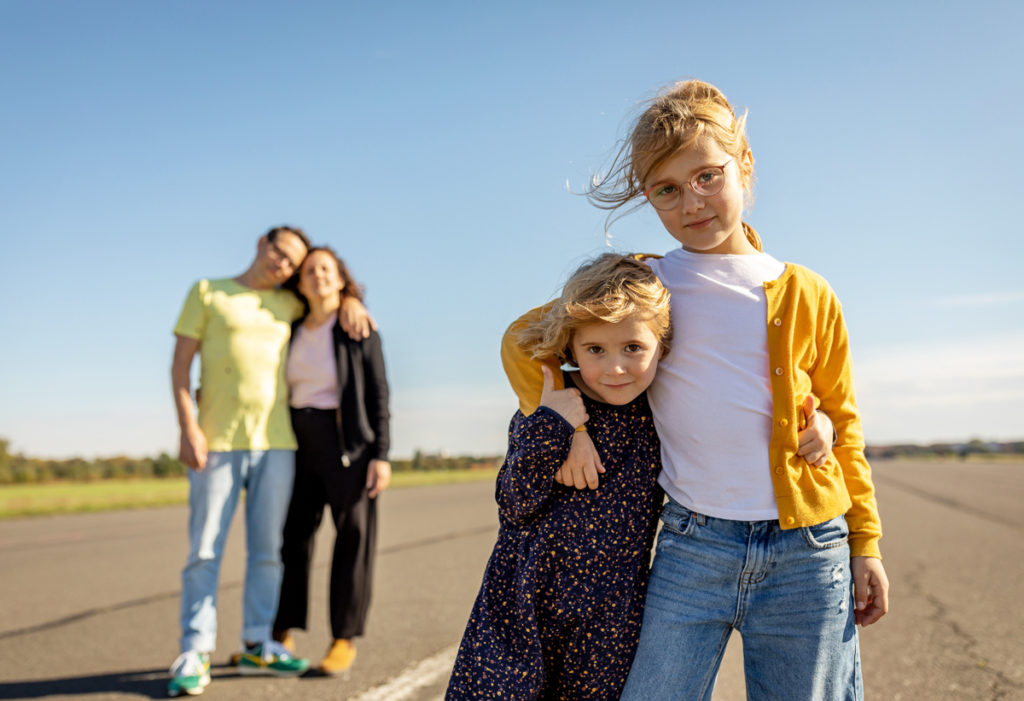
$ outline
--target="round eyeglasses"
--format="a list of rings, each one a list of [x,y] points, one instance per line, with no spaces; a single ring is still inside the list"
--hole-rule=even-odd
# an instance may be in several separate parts
[[[687,183],[694,193],[700,196],[709,197],[717,194],[723,189],[725,182],[724,170],[731,160],[719,166],[710,166],[702,169],[692,176]],[[672,182],[663,182],[653,186],[644,192],[645,198],[657,209],[662,211],[674,209],[681,201],[681,186]]]

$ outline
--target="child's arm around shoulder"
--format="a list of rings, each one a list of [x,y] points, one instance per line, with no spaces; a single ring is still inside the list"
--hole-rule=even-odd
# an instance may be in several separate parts
[[[503,523],[524,523],[534,516],[550,495],[555,473],[567,457],[575,428],[583,424],[588,418],[578,389],[574,388],[555,390],[553,373],[545,366],[543,370],[543,386],[539,408],[528,416],[518,413],[511,426],[508,453],[497,479],[496,497]]]
[[[543,384],[542,367],[546,366],[553,372],[555,390],[561,390],[564,386],[557,362],[553,361],[542,362],[534,359],[518,344],[519,332],[528,325],[537,321],[550,310],[554,302],[550,302],[545,305],[531,310],[510,325],[502,338],[501,357],[506,375],[520,402],[520,409],[524,415],[531,415],[540,404],[540,397]],[[596,449],[585,432],[581,431],[573,437],[571,453],[557,474],[556,482],[581,489],[588,488],[595,489],[599,486],[599,473],[605,472]]]

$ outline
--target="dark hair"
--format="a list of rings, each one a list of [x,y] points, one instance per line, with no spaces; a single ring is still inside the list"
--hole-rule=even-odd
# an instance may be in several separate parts
[[[310,240],[303,230],[297,227],[282,225],[270,229],[265,235],[268,241],[273,242],[276,238],[278,234],[285,232],[290,233],[298,237],[303,243],[309,252],[312,248],[312,244]]]
[[[309,246],[306,258],[316,252],[324,252],[331,256],[337,264],[339,276],[344,284],[340,297],[353,297],[363,302],[363,288],[354,278],[344,262],[333,249],[328,246]],[[302,270],[302,263],[297,270],[282,286],[295,294],[305,306],[303,316],[307,316],[310,310],[308,302],[298,289],[298,285]]]

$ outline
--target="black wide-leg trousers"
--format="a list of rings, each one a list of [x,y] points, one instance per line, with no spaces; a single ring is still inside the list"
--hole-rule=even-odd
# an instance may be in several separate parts
[[[292,409],[291,414],[298,445],[294,488],[283,535],[282,558],[284,570],[275,630],[307,627],[309,582],[315,535],[321,523],[325,505],[329,505],[336,529],[330,581],[330,621],[333,639],[346,639],[362,635],[370,601],[376,534],[376,499],[369,499],[365,485],[369,460],[365,455],[354,459],[346,466],[342,464],[335,410]]]

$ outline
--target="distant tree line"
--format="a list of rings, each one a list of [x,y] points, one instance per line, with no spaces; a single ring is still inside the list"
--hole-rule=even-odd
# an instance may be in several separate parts
[[[81,458],[59,459],[41,459],[10,452],[10,442],[0,437],[0,484],[43,483],[57,481],[93,481],[106,479],[165,478],[181,477],[187,474],[187,466],[164,452],[155,457],[132,458],[121,456],[88,460]],[[867,446],[867,458],[917,458],[928,457],[965,458],[972,455],[1024,455],[1024,441],[1004,442],[991,442],[974,439],[963,443],[939,443],[927,445],[905,444]],[[446,454],[427,454],[417,449],[411,458],[391,460],[394,471],[417,471],[494,469],[502,464],[502,456],[450,456]]]
[[[181,477],[187,474],[188,468],[178,460],[163,452],[155,457],[132,458],[122,456],[87,460],[81,458],[59,459],[46,459],[30,457],[19,453],[11,453],[9,440],[0,438],[0,484],[21,484],[60,481],[93,481],[106,479],[165,478]],[[420,470],[482,469],[492,469],[501,464],[501,456],[486,457],[430,455],[417,450],[411,459],[395,459],[390,462],[395,471]]]
[[[980,439],[972,439],[963,443],[938,443],[926,445],[909,444],[879,445],[868,446],[866,452],[867,458],[934,457],[954,457],[965,458],[971,455],[1019,455],[1024,454],[1024,441],[998,442],[984,441]]]
[[[80,458],[60,459],[46,459],[30,457],[19,453],[10,453],[8,440],[0,438],[0,484],[19,484],[58,481],[92,481],[104,479],[131,478],[156,478],[179,477],[186,474],[187,466],[163,452],[158,457],[132,458],[122,456],[89,460]]]
[[[478,469],[495,469],[500,466],[503,460],[503,456],[489,456],[485,457],[467,456],[449,456],[445,454],[426,454],[416,449],[411,459],[392,459],[391,464],[394,471],[418,471]]]

